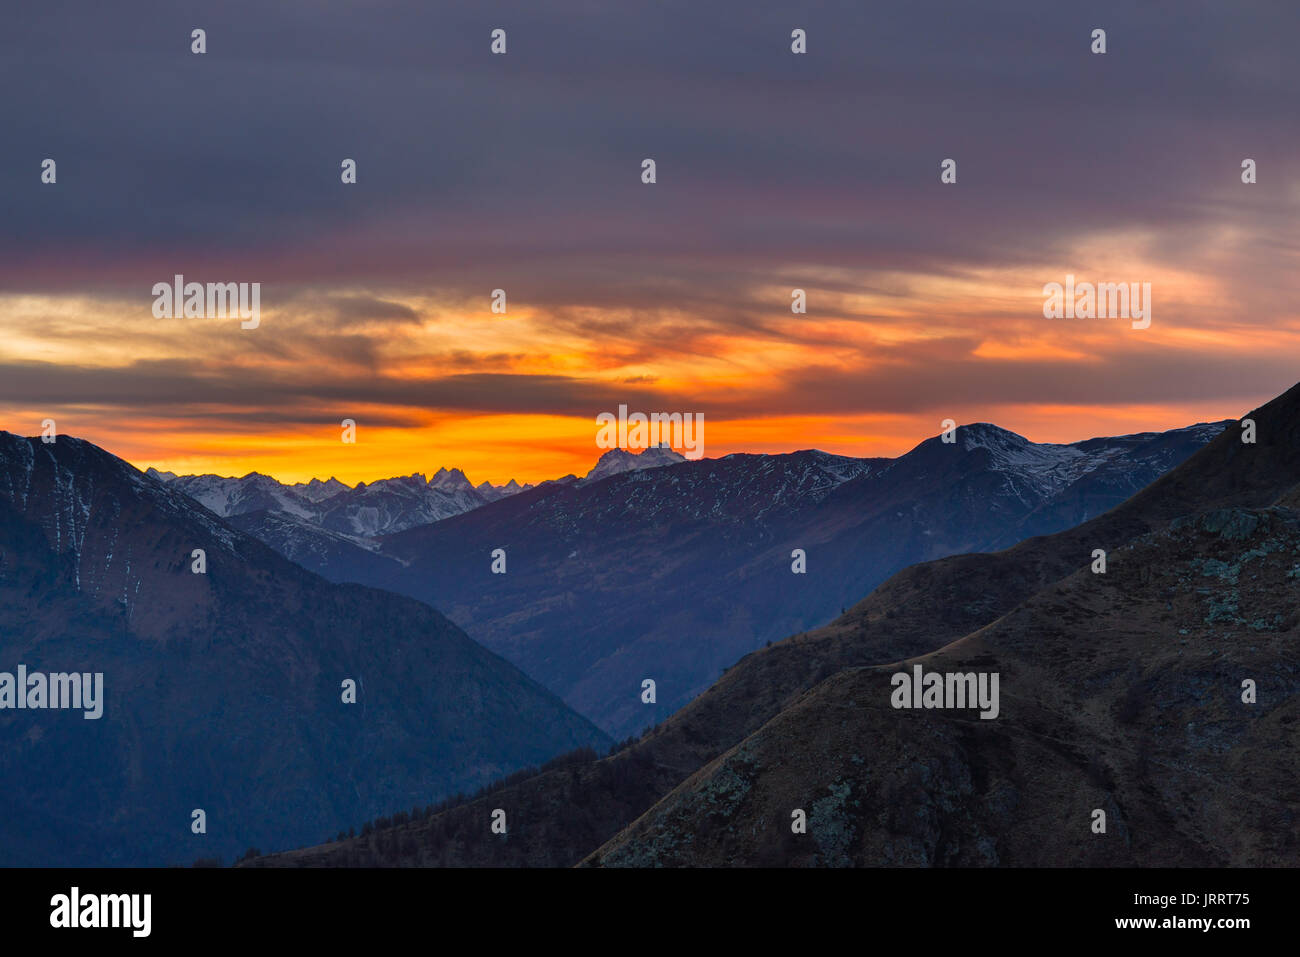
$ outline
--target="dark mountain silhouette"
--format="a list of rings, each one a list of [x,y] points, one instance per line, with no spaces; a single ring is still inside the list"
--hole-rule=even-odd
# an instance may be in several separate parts
[[[105,700],[103,718],[86,721],[80,711],[0,710],[0,819],[5,823],[0,864],[159,864],[233,855],[249,846],[284,847],[319,839],[366,817],[476,787],[579,746],[607,747],[606,736],[504,660],[473,642],[437,612],[408,598],[356,585],[335,585],[295,565],[174,490],[87,442],[61,435],[53,445],[0,432],[0,671],[103,672]],[[357,704],[343,704],[341,685],[349,677],[357,682]],[[206,811],[207,834],[191,834],[191,811]],[[192,572],[192,550],[206,550],[206,575]]]
[[[1072,529],[994,553],[959,555],[912,566],[896,574],[833,623],[745,656],[703,695],[613,756],[542,774],[387,832],[258,859],[257,866],[442,863],[464,865],[679,864],[1274,863],[1292,857],[1298,794],[1293,738],[1300,533],[1294,508],[1300,503],[1300,390],[1299,385],[1253,413],[1258,443],[1245,445],[1235,423],[1184,463],[1116,508]],[[888,707],[889,675],[927,654],[926,668],[1004,670],[1003,716],[986,722],[966,712],[898,711]],[[509,841],[485,840],[490,810],[500,807],[515,815]],[[1239,701],[1243,678],[1257,680],[1260,697],[1253,709]],[[1104,576],[1089,570],[1094,548],[1105,548],[1112,562]],[[1090,833],[1092,809],[1108,811],[1108,837]],[[789,832],[794,807],[808,811],[808,835]]]

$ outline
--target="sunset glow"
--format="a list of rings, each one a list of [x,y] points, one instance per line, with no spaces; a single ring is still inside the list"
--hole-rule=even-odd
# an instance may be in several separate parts
[[[56,113],[97,147],[95,164],[61,167],[57,185],[39,182],[35,156],[4,172],[13,228],[0,256],[0,428],[35,435],[46,417],[144,468],[237,475],[256,470],[287,481],[335,476],[349,483],[458,466],[474,480],[537,482],[594,466],[597,414],[618,408],[705,415],[704,456],[817,448],[853,456],[897,456],[940,430],[941,421],[991,421],[1038,441],[1060,442],[1237,417],[1300,379],[1300,314],[1294,305],[1300,168],[1293,130],[1250,119],[1291,110],[1268,63],[1246,71],[1231,56],[1189,73],[1182,51],[1206,46],[1196,22],[1147,24],[1144,12],[1124,9],[1113,27],[1158,31],[1166,60],[1108,59],[1126,78],[1113,87],[1054,47],[1039,50],[1014,31],[996,31],[977,52],[949,25],[925,64],[896,52],[914,39],[902,23],[823,32],[803,68],[775,70],[758,26],[677,36],[678,57],[665,61],[657,41],[597,53],[576,37],[546,34],[547,54],[490,58],[460,47],[438,53],[380,18],[370,48],[339,50],[327,38],[353,28],[322,11],[319,35],[295,21],[277,34],[291,49],[248,36],[239,62],[210,55],[200,78],[182,58],[162,66],[165,82],[134,83],[123,51],[99,71],[104,85],[130,98],[134,115],[169,116],[178,126],[163,142],[94,108],[52,60],[50,90],[17,110],[15,140],[38,141],[43,115]],[[1044,286],[1065,280],[1151,284],[1153,323],[1138,331],[1122,319],[1044,319]],[[243,330],[236,318],[155,318],[151,288],[180,274],[197,282],[260,283],[261,325]],[[120,38],[119,49],[160,50],[176,24],[163,23]],[[107,18],[66,39],[96,63],[95,29],[115,30]],[[863,90],[856,36],[871,36],[873,81]],[[230,139],[193,102],[258,134]],[[325,58],[316,84],[303,87],[293,63]],[[961,166],[956,184],[940,183],[939,161],[953,154]],[[357,156],[358,183],[340,184],[341,157]],[[1240,182],[1242,155],[1260,163],[1259,183]],[[640,161],[657,156],[659,181],[640,183]],[[631,39],[654,25],[626,31],[609,10],[610,34]],[[356,445],[339,441],[344,418],[358,422]],[[1154,83],[1165,91],[1157,102],[1132,95]],[[255,62],[266,75],[253,86],[242,65]],[[794,289],[806,293],[806,313],[791,312]],[[275,109],[256,91],[279,83]],[[506,313],[492,312],[494,289],[506,293]]]

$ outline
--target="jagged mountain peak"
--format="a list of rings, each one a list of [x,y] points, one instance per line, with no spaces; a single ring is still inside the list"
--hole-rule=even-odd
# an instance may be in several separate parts
[[[472,490],[474,487],[461,469],[457,468],[448,469],[441,466],[428,483],[434,487],[448,491],[465,490]]]

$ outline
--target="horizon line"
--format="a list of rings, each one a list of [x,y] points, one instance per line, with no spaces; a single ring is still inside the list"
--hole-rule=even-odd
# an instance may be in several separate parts
[[[225,480],[240,480],[255,475],[266,477],[285,487],[308,485],[313,481],[324,483],[334,481],[350,489],[383,481],[422,475],[426,476],[426,485],[437,473],[419,469],[346,482],[333,475],[323,478],[319,474],[301,481],[287,481],[270,472],[255,468],[240,475],[224,475],[216,471],[178,471],[143,462],[134,461],[92,440],[69,433],[57,433],[101,448],[146,475],[151,470],[181,478],[209,476]],[[1093,435],[1068,441],[1038,441],[1014,430],[984,420],[956,424],[955,429],[959,430],[984,425],[1017,437],[1033,445],[1065,447],[1099,439],[1114,439],[1144,435],[1156,435],[1240,420],[1240,416],[1222,418],[1195,422],[1167,429],[1156,429]],[[942,431],[923,437],[905,451],[895,455],[859,456],[812,447],[795,448],[774,452],[734,450],[715,456],[702,455],[698,458],[684,461],[718,461],[736,455],[772,457],[809,453],[817,453],[837,458],[861,461],[876,459],[895,460],[903,457],[943,434]],[[528,486],[533,488],[571,476],[581,480],[609,453],[620,450],[638,456],[654,446],[642,447],[617,447],[601,451],[584,475],[573,472],[529,482],[512,477],[501,483],[493,483],[489,478],[477,483],[470,479],[466,470],[459,466],[439,466],[438,471],[459,472],[474,489],[485,484],[498,490],[513,482],[521,488]],[[23,435],[0,428],[0,431],[26,439],[40,439],[41,435]]]

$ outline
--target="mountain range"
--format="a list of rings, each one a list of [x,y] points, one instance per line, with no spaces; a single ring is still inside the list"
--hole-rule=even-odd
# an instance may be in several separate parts
[[[531,863],[576,863],[717,754],[728,733],[775,705],[791,683],[843,670],[822,656],[764,691],[752,672],[745,692],[757,695],[703,729],[691,718],[791,619],[802,633],[833,617],[847,590],[913,560],[1021,538],[1099,510],[1190,455],[1225,429],[1219,424],[1050,447],[983,423],[957,429],[952,443],[932,438],[898,459],[857,459],[813,451],[686,462],[670,450],[610,451],[585,479],[567,476],[392,535],[362,537],[325,526],[368,492],[417,501],[436,480],[439,495],[464,493],[469,483],[456,471],[349,488],[317,481],[289,487],[255,474],[236,481],[140,472],[99,448],[68,436],[50,444],[0,433],[0,662],[52,670],[103,671],[108,689],[105,720],[0,711],[19,746],[0,758],[6,780],[21,782],[0,800],[5,819],[24,822],[3,862],[50,862],[49,843],[59,834],[61,863],[146,863],[236,854],[241,847],[291,847],[384,813],[424,806],[402,825],[428,820],[431,803],[482,786],[562,786],[515,819],[520,827],[545,820],[555,801],[571,801],[572,820],[539,848],[514,841]],[[435,817],[466,827],[464,843],[443,846],[444,863],[484,863],[459,798]],[[239,529],[240,522],[320,546],[293,557],[338,581],[327,581]],[[656,731],[602,759],[611,739],[560,701],[562,695],[619,734],[663,721]],[[509,658],[528,662],[523,672],[480,646],[426,603],[438,603]],[[189,813],[202,806],[214,825],[202,836],[189,831]],[[642,701],[642,677],[655,677],[662,696],[652,705]],[[358,704],[340,702],[340,681],[356,676]],[[491,572],[495,546],[509,557],[505,575]],[[806,551],[807,572],[792,571],[793,549]],[[388,851],[399,856],[426,845],[403,840]],[[191,569],[195,547],[206,551],[203,575]],[[348,841],[349,862],[374,856]]]
[[[662,720],[708,687],[734,661],[764,644],[826,623],[893,573],[913,563],[972,550],[1005,548],[1027,537],[1058,531],[1110,509],[1196,451],[1224,428],[1224,423],[1060,445],[1036,443],[987,423],[956,428],[951,444],[936,436],[896,459],[843,457],[816,451],[681,461],[573,482],[554,482],[440,521],[377,538],[366,552],[317,541],[311,552],[261,512],[240,517],[245,529],[327,577],[392,589],[430,604],[619,739]],[[645,680],[656,682],[654,703],[641,700]],[[495,550],[505,553],[505,574],[493,572]]]
[[[1300,768],[1293,745],[1300,683],[1294,652],[1300,631],[1300,393],[1299,386],[1251,413],[1255,442],[1235,422],[1175,468],[1117,506],[1066,530],[1027,539],[1008,549],[924,561],[897,572],[833,622],[748,654],[706,691],[659,725],[607,757],[533,775],[471,800],[356,838],[249,861],[256,866],[339,866],[372,864],[673,866],[858,865],[1222,866],[1294,864],[1300,811]],[[898,710],[891,706],[891,677],[919,665],[932,671],[999,673],[1002,709],[993,721],[964,710]],[[516,823],[507,841],[485,840],[490,808],[505,808]],[[806,833],[791,828],[797,811],[806,814]],[[1106,570],[1097,571],[1097,549],[1107,552]]]

